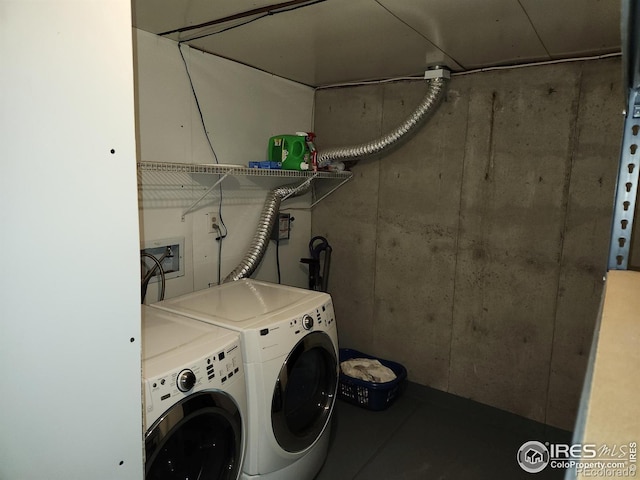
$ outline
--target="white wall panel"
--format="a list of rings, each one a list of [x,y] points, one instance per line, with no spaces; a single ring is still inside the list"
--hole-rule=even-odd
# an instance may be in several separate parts
[[[219,163],[247,165],[249,161],[266,160],[268,140],[273,135],[312,130],[314,90],[310,88],[225,59],[195,50],[183,44],[182,49],[193,83],[209,136]],[[188,163],[216,163],[215,158],[208,144],[183,62],[176,42],[136,29],[140,160]],[[166,296],[170,297],[218,283],[218,243],[207,229],[207,212],[218,212],[220,195],[217,187],[181,222],[181,214],[216,180],[217,176],[168,176],[154,173],[143,175],[143,190],[141,208],[141,229],[143,242],[175,236],[185,236],[186,276],[167,280]],[[222,216],[230,235],[223,241],[221,276],[222,280],[239,263],[251,241],[267,191],[282,184],[297,183],[294,179],[279,178],[273,179],[231,177],[224,180]],[[303,207],[293,213],[295,219],[290,240],[280,245],[281,278],[283,283],[304,287],[307,282],[307,271],[299,262],[300,258],[308,256],[307,247],[310,237],[310,219],[309,202],[302,199],[290,199],[281,208]],[[275,245],[272,241],[263,261],[255,276],[263,280],[276,281]],[[147,302],[155,301],[158,293],[156,286],[149,289]],[[160,183],[166,186],[154,190]]]
[[[0,416],[0,479],[139,479],[143,476],[140,374],[140,326],[137,210],[136,206],[135,141],[130,1],[126,0],[68,1],[63,0],[17,1],[0,1],[0,55],[3,73],[0,77],[0,142],[2,149],[0,184],[0,245],[3,273],[0,283],[0,369],[2,401]]]

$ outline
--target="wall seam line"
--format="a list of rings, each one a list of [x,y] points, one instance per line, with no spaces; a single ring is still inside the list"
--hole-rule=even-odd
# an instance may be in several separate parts
[[[553,369],[554,349],[557,326],[561,284],[565,253],[565,240],[569,211],[571,184],[576,151],[579,137],[579,124],[580,106],[582,97],[583,77],[583,65],[580,65],[577,100],[575,107],[575,114],[573,118],[574,123],[571,128],[572,133],[569,147],[568,170],[563,195],[563,201],[562,205],[564,213],[559,249],[558,269],[557,280],[557,288],[553,316],[553,325],[549,355],[549,363],[545,396],[544,413],[544,423],[548,426],[551,378]]]
[[[378,250],[380,211],[379,209],[380,205],[381,169],[381,159],[376,157],[377,171],[378,177],[377,181],[376,198],[375,235],[374,254],[374,266],[372,290],[373,311],[372,314],[372,346],[374,351],[377,351],[376,334],[376,323],[377,282],[378,260]],[[384,111],[386,87],[382,86],[380,105],[381,111],[379,125],[379,137],[384,133]]]
[[[451,312],[450,333],[448,360],[448,367],[446,391],[450,393],[451,383],[452,357],[454,337],[455,311],[458,273],[458,261],[460,240],[460,236],[462,220],[462,201],[464,188],[465,171],[465,167],[467,159],[467,150],[469,127],[469,114],[471,106],[471,101],[467,102],[467,112],[465,124],[464,144],[465,146],[463,153],[462,164],[460,176],[460,191],[458,201],[458,218],[454,251],[454,269]]]

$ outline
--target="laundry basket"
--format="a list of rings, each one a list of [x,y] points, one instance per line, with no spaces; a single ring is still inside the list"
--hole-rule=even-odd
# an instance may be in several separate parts
[[[406,368],[398,363],[382,359],[352,349],[340,348],[339,355],[340,362],[355,358],[359,358],[376,359],[383,365],[391,369],[396,374],[396,379],[389,382],[381,383],[370,382],[354,378],[346,375],[340,370],[338,398],[367,409],[377,411],[386,409],[390,405],[391,405],[398,395],[407,375]]]

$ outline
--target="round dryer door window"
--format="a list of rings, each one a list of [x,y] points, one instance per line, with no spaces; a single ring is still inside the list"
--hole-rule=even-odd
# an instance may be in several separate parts
[[[146,456],[145,467],[145,480],[180,480],[197,479],[236,480],[241,463],[242,449],[242,426],[240,413],[234,401],[222,392],[201,392],[188,397],[168,410],[148,431],[145,443]]]
[[[272,424],[275,438],[283,449],[290,452],[299,452],[311,446],[321,434],[329,419],[335,399],[338,379],[337,360],[334,347],[330,337],[325,332],[313,332],[301,339],[291,352],[283,365],[275,386],[272,403]]]

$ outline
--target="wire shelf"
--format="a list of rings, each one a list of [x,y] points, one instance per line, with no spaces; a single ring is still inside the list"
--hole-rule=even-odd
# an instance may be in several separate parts
[[[238,165],[204,164],[195,164],[164,162],[139,162],[137,165],[138,169],[139,201],[143,203],[153,198],[167,201],[171,199],[178,202],[185,196],[191,196],[197,191],[203,190],[202,194],[183,211],[181,217],[184,222],[185,215],[193,211],[214,188],[229,176],[240,177],[255,177],[294,178],[303,179],[303,183],[310,183],[317,179],[332,180],[328,188],[323,188],[319,191],[313,182],[311,208],[334,192],[353,177],[352,172],[305,171],[250,168]],[[189,185],[191,182],[184,176],[192,174],[220,175],[213,185],[206,188]],[[160,177],[167,177],[160,181],[157,177],[153,184],[148,183],[150,178],[145,179],[145,173],[148,175],[161,174]]]
[[[231,165],[205,164],[194,164],[163,162],[138,162],[138,170],[143,171],[174,173],[205,174],[240,176],[276,177],[283,178],[315,178],[349,180],[352,176],[352,172],[306,171],[250,168],[241,166]]]

